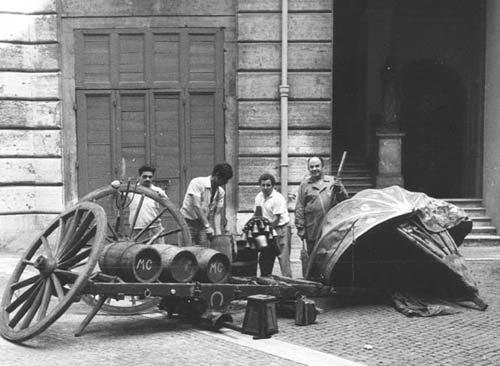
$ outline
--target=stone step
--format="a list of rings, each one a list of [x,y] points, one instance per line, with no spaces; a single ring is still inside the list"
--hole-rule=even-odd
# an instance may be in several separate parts
[[[444,200],[462,208],[469,207],[482,207],[483,205],[483,200],[480,198],[444,198]]]
[[[473,224],[473,228],[471,234],[480,234],[495,235],[497,234],[497,230],[496,227],[492,226],[474,226]]]
[[[478,227],[491,226],[492,219],[490,218],[492,217],[484,216],[471,216],[470,218],[473,222],[473,227]]]
[[[483,207],[461,207],[470,218],[475,217],[482,217],[486,216],[486,209]]]
[[[475,234],[469,234],[464,240],[462,246],[500,246],[500,235]]]

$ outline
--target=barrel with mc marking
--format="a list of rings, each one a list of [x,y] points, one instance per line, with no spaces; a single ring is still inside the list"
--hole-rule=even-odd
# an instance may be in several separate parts
[[[167,244],[157,244],[153,246],[160,253],[162,262],[162,271],[159,278],[161,282],[178,282],[183,283],[192,281],[198,270],[198,265],[196,256],[185,248]]]
[[[184,247],[184,249],[188,250],[194,254],[198,262],[198,271],[195,277],[196,280],[201,282],[218,283],[222,283],[227,281],[230,275],[231,269],[230,259],[224,254],[213,249],[196,246]]]
[[[104,250],[99,259],[99,264],[103,273],[116,276],[127,282],[140,282],[144,283],[157,281],[161,273],[161,255],[154,246],[125,241],[109,244]]]

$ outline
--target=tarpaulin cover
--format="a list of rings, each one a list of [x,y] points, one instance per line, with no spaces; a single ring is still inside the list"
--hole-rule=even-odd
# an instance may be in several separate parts
[[[425,292],[432,286],[432,292],[449,296],[475,298],[477,294],[477,288],[465,265],[465,261],[460,255],[457,248],[471,228],[471,223],[462,209],[443,200],[432,198],[423,193],[407,191],[397,185],[382,189],[370,189],[362,191],[351,198],[338,204],[329,211],[323,220],[318,240],[309,260],[306,278],[334,286],[377,286],[392,293],[403,293],[407,290]]]

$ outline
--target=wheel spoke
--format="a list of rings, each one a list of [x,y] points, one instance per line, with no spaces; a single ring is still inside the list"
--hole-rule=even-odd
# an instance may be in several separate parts
[[[79,255],[74,256],[59,264],[59,267],[65,269],[70,268],[77,264],[82,260],[88,257],[92,249],[93,248],[87,248],[83,250],[78,254]]]
[[[66,232],[61,236],[63,237],[59,244],[60,244],[57,249],[56,252],[56,256],[59,256],[61,252],[69,241],[69,240],[73,234],[77,227],[77,224],[80,218],[81,213],[79,209],[79,207],[67,221],[64,229]],[[67,229],[66,231],[66,228],[68,224],[69,221],[69,225]]]
[[[161,232],[149,239],[145,239],[141,241],[138,241],[138,243],[142,244],[148,242],[148,244],[152,243],[153,242],[159,238],[165,237],[181,231],[183,229],[179,228],[177,228],[166,232]]]
[[[73,272],[66,270],[61,269],[57,269],[54,271],[57,275],[57,276],[61,278],[65,284],[68,283],[75,283],[79,275],[78,273]]]
[[[42,282],[38,282],[37,284],[33,286],[33,291],[31,291],[29,295],[25,300],[22,306],[21,307],[12,318],[9,322],[9,327],[14,328],[18,323],[24,316],[28,311],[34,303],[34,300],[37,296]]]
[[[12,284],[10,287],[11,290],[14,291],[31,284],[37,281],[40,277],[40,275],[38,274],[18,282]]]
[[[141,209],[144,201],[145,196],[146,195],[142,194],[135,213],[133,219],[132,224],[131,222],[130,232],[129,236],[132,237],[133,231],[139,215]]]
[[[35,282],[31,287],[24,292],[5,308],[6,312],[10,313],[16,309],[19,305],[27,300],[32,294],[35,290],[39,282]]]
[[[169,208],[164,208],[153,220],[136,235],[133,239],[134,240],[136,240],[147,230],[165,213],[168,209]]]
[[[116,232],[112,226],[111,226],[109,222],[108,221],[107,226],[108,228],[111,233],[112,237],[114,240],[118,240],[119,238],[118,234]],[[108,240],[109,236],[108,237],[107,235],[106,240]]]
[[[46,282],[41,282],[41,283],[38,289],[37,288],[37,293],[32,304],[31,305],[26,315],[22,321],[20,325],[20,329],[24,329],[28,327],[31,323],[34,317],[39,309],[42,299],[46,285]]]
[[[79,248],[77,244],[94,219],[94,218],[90,211],[86,211],[83,218],[81,218],[81,223],[78,224],[78,227],[70,237],[67,242],[64,243],[62,248],[58,256],[58,261],[63,261],[75,251],[77,252]]]
[[[53,282],[56,293],[58,297],[59,301],[62,301],[64,297],[64,291],[62,287],[61,283],[57,277],[53,272],[50,276]]]
[[[60,257],[59,262],[64,262],[66,261],[78,253],[80,250],[82,248],[94,237],[96,233],[97,226],[95,223],[94,225],[78,242],[74,243],[72,247],[68,250],[66,254]]]
[[[45,282],[45,286],[42,300],[41,301],[41,305],[40,309],[38,313],[37,320],[39,321],[45,317],[51,299],[52,293],[52,283],[48,278]]]
[[[46,237],[42,235],[40,239],[41,239],[42,243],[43,246],[46,253],[48,257],[48,258],[53,259],[53,254],[47,239]]]

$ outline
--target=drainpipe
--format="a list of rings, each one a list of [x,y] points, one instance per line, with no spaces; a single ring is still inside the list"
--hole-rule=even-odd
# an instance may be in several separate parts
[[[288,56],[288,0],[282,0],[282,41],[281,58],[282,62],[281,69],[281,86],[280,84],[279,89],[281,104],[281,122],[280,126],[281,132],[281,158],[280,165],[281,187],[281,192],[287,201],[288,203],[288,102],[289,86],[287,80]]]

